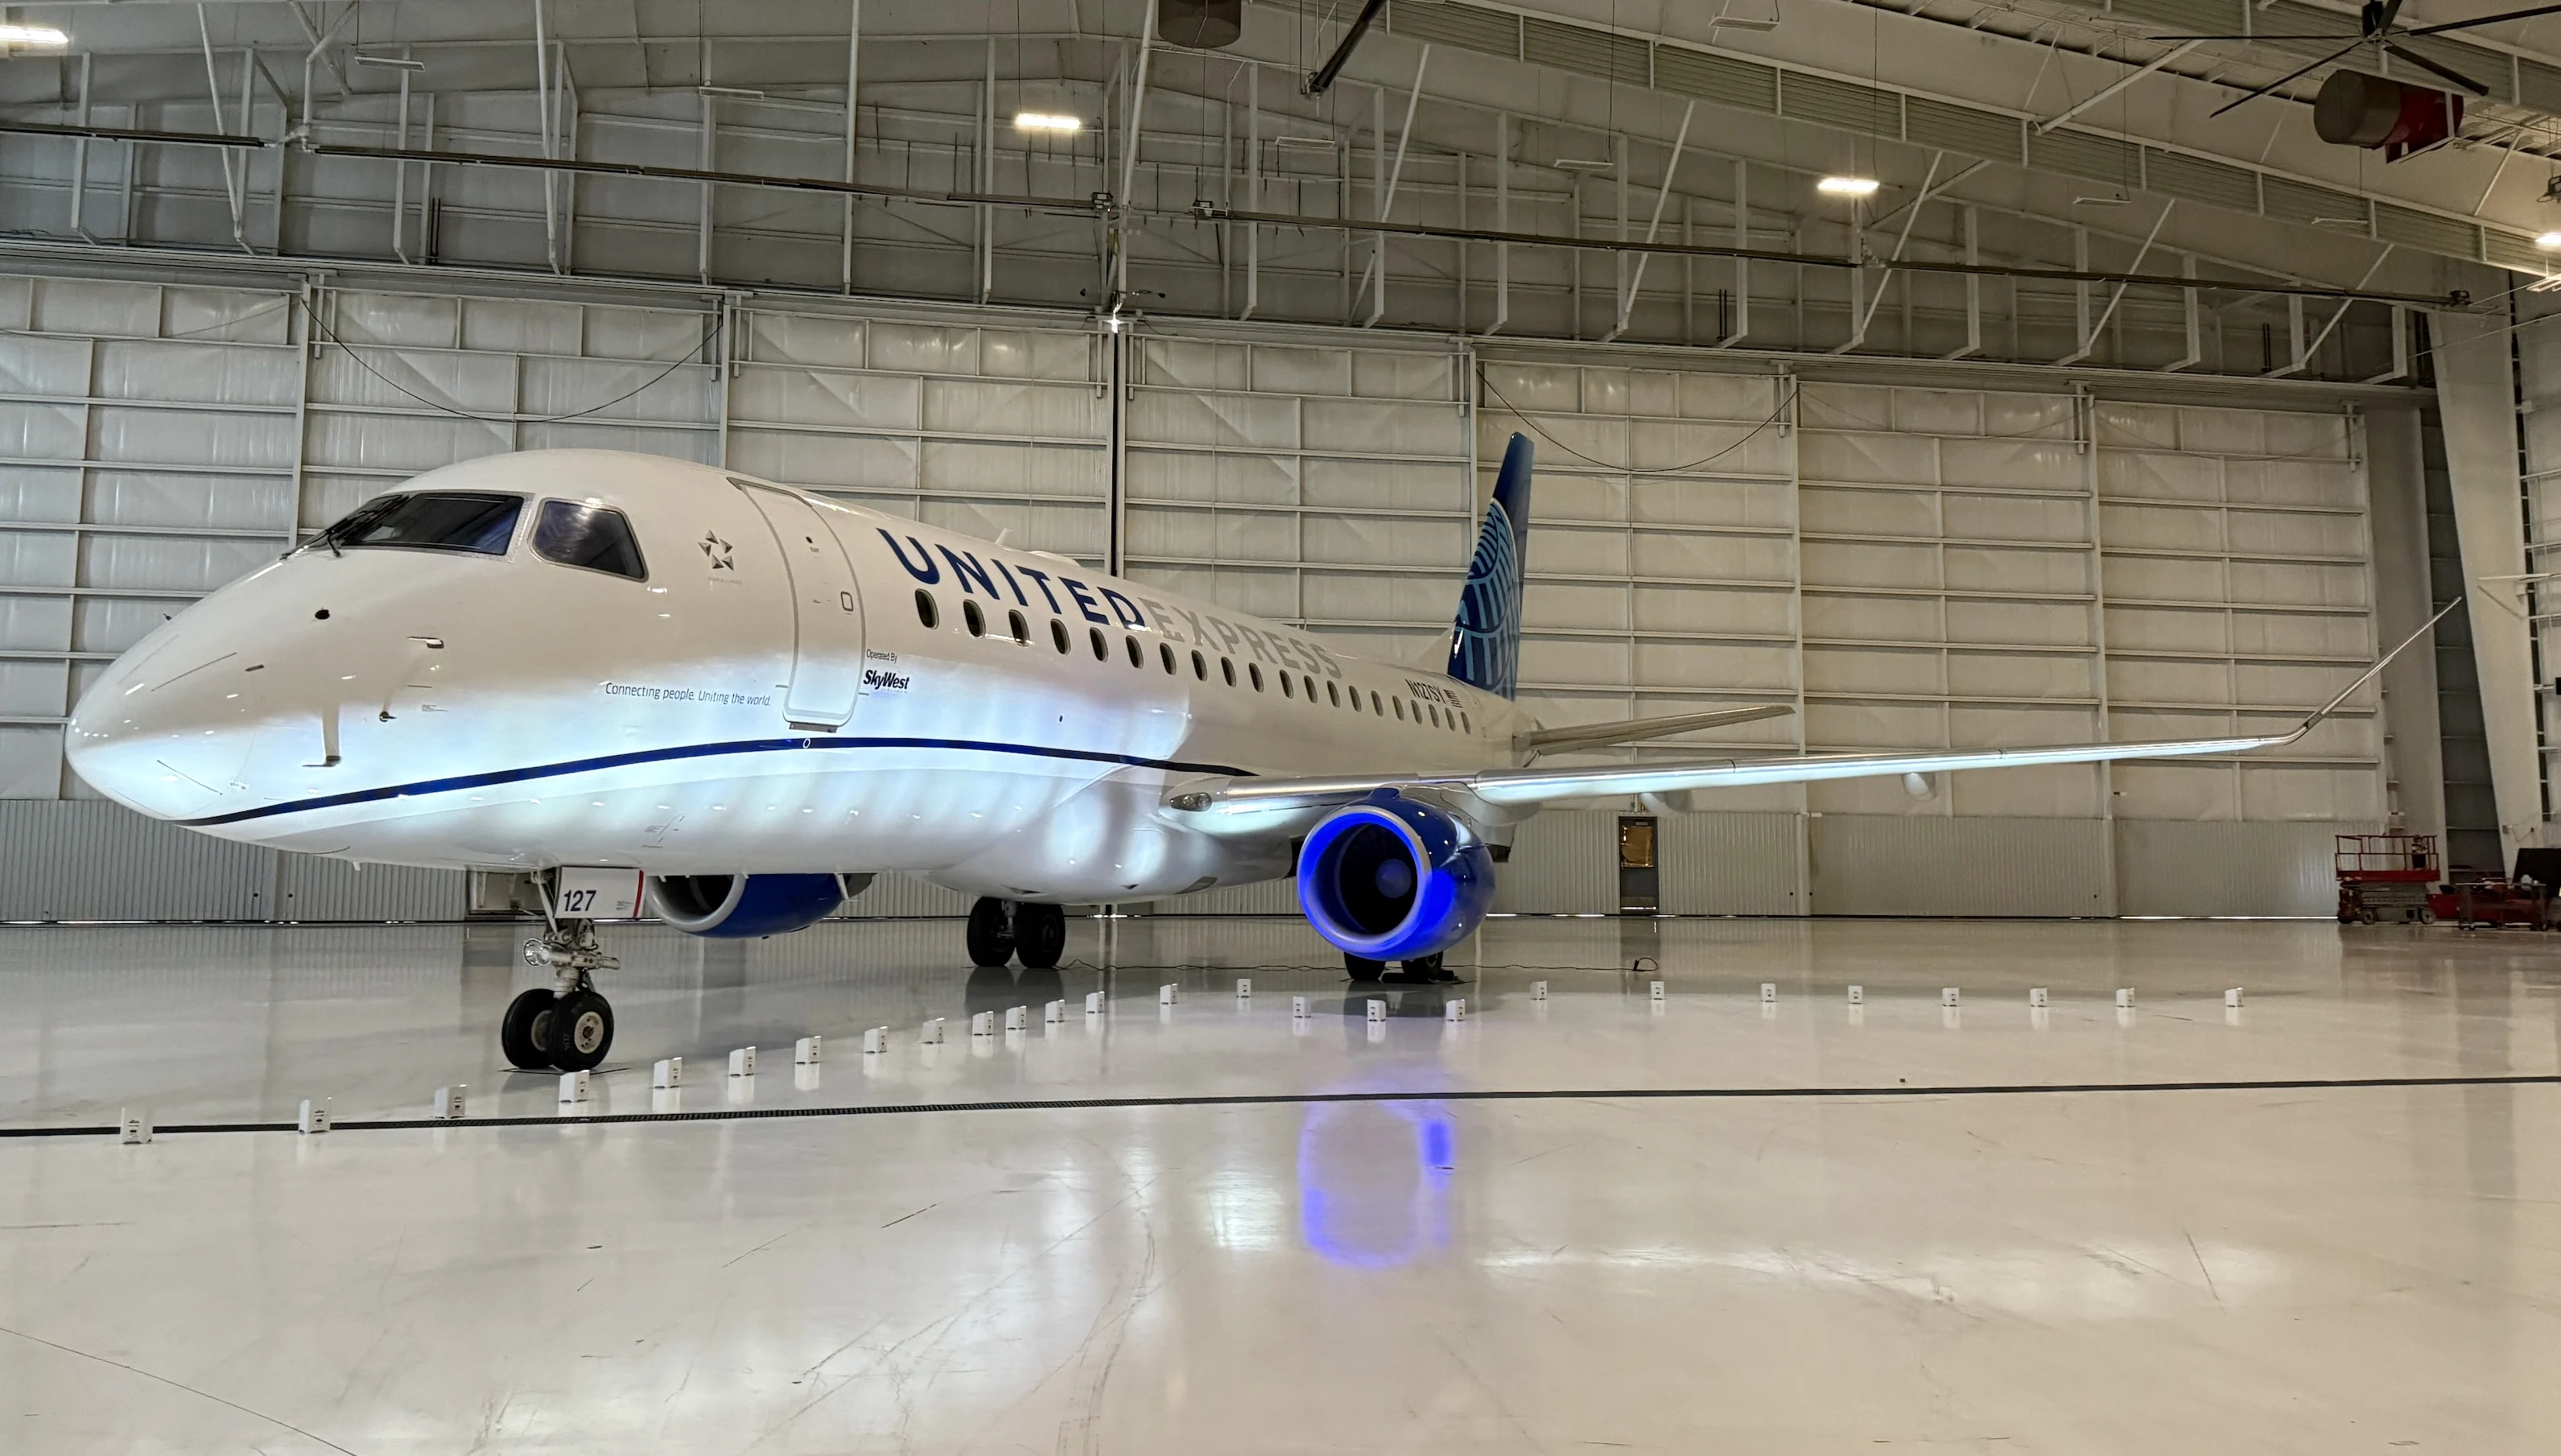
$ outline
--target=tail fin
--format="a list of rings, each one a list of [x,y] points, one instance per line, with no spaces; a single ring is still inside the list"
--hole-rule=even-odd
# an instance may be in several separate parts
[[[1529,439],[1517,433],[1511,437],[1481,528],[1457,610],[1447,671],[1451,677],[1507,699],[1516,695],[1525,558],[1533,453]]]

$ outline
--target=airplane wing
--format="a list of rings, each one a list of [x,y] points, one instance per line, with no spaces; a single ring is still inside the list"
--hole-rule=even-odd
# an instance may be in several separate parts
[[[1442,790],[1469,796],[1492,808],[1531,812],[1550,801],[1982,769],[2233,754],[2289,744],[2304,737],[2455,609],[2460,598],[2361,673],[2328,702],[2286,732],[2260,735],[2126,743],[2097,743],[2018,748],[1817,755],[1547,768],[1535,767],[1369,777],[1285,778],[1236,777],[1172,785],[1163,802],[1167,810],[1205,829],[1222,817],[1259,826],[1301,811],[1353,803],[1380,788]]]
[[[1554,754],[1647,740],[1792,714],[1795,708],[1786,704],[1767,704],[1667,716],[1541,729],[1515,737],[1514,751],[1531,754]]]

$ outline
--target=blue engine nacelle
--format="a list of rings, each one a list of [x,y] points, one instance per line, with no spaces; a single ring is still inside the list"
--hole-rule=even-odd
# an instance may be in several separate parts
[[[655,910],[667,924],[689,934],[712,938],[755,938],[800,930],[834,913],[849,897],[867,886],[869,875],[812,874],[697,875],[651,876],[650,885]]]
[[[1377,961],[1407,961],[1437,954],[1461,941],[1477,927],[1489,907],[1494,889],[1493,863],[1487,847],[1448,813],[1384,789],[1320,821],[1304,840],[1298,860],[1297,889],[1302,912],[1322,937],[1349,954]]]

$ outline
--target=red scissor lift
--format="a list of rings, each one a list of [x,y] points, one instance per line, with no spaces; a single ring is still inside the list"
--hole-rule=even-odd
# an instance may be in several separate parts
[[[2439,917],[2429,903],[2430,893],[2443,871],[2435,835],[2401,832],[2335,835],[2334,865],[2338,889],[2338,918],[2342,923],[2411,922],[2430,925]]]

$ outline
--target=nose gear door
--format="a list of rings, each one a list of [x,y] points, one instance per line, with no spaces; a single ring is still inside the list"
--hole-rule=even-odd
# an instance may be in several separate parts
[[[733,478],[770,527],[785,559],[794,608],[794,645],[791,677],[785,700],[785,717],[792,728],[833,730],[842,727],[854,708],[860,679],[863,634],[860,605],[852,570],[838,538],[814,506],[796,494]]]

